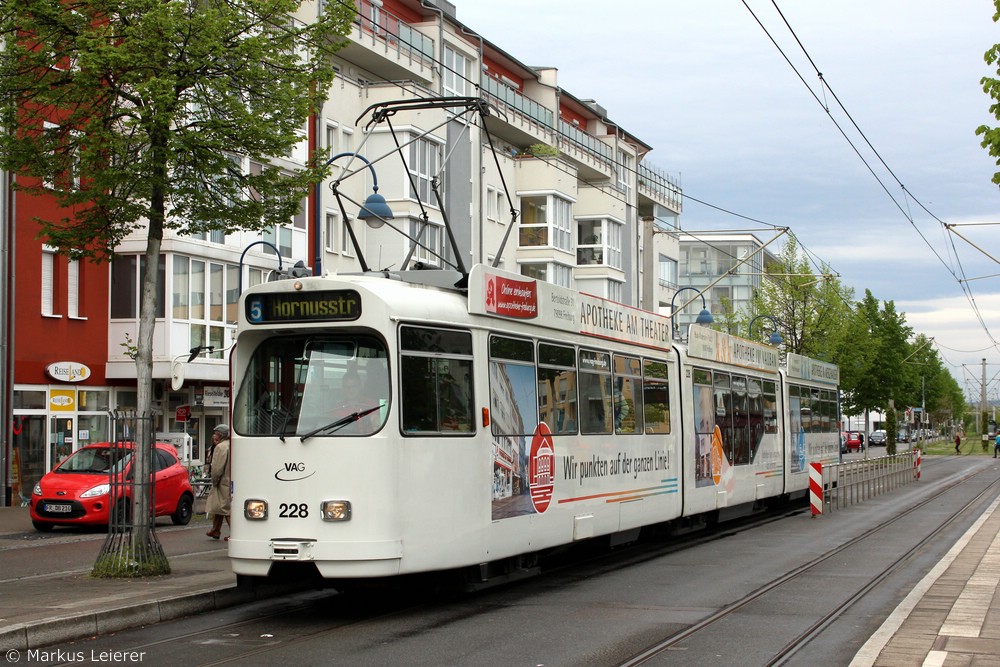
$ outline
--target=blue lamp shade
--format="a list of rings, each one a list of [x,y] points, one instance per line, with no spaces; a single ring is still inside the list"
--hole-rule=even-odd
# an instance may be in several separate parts
[[[713,323],[714,319],[710,312],[706,309],[702,309],[695,321],[696,324],[703,325],[709,325]]]
[[[376,191],[367,197],[357,217],[367,222],[371,226],[376,227],[381,225],[383,219],[392,219],[394,215],[385,198]]]
[[[779,346],[783,341],[782,337],[778,331],[774,331],[769,338],[769,343],[774,346]]]

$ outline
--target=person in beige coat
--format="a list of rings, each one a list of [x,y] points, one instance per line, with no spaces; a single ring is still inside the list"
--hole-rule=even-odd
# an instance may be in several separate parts
[[[206,502],[206,512],[212,516],[213,523],[211,529],[205,534],[214,539],[220,539],[223,520],[230,525],[230,477],[229,464],[230,430],[227,424],[218,424],[213,431],[212,437],[214,446],[210,466],[211,489]]]

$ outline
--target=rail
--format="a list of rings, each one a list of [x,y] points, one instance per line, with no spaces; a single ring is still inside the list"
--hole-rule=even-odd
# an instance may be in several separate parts
[[[890,456],[857,460],[822,467],[823,497],[824,512],[843,508],[896,489],[918,479],[918,463],[920,451],[916,449]]]

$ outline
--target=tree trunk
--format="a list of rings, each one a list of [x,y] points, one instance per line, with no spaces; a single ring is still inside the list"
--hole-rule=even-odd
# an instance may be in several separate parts
[[[165,147],[166,133],[153,131],[151,137],[154,164],[159,166],[161,172],[151,193],[144,272],[141,288],[136,364],[137,390],[137,414],[148,419],[138,419],[133,470],[136,482],[143,482],[151,479],[151,462],[149,458],[152,451],[137,445],[154,442],[155,434],[141,432],[146,429],[154,432],[153,399],[153,338],[157,308],[159,277],[158,265],[164,226],[165,198],[163,184],[166,177]],[[140,547],[148,543],[151,524],[145,518],[150,512],[151,499],[148,494],[153,489],[146,483],[137,483],[132,515],[135,526],[133,533],[133,546]]]

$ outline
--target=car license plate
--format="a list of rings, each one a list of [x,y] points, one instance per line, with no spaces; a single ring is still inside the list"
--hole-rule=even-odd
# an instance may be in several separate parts
[[[51,504],[47,503],[45,506],[45,511],[52,513],[68,513],[72,511],[71,505],[65,504]]]

